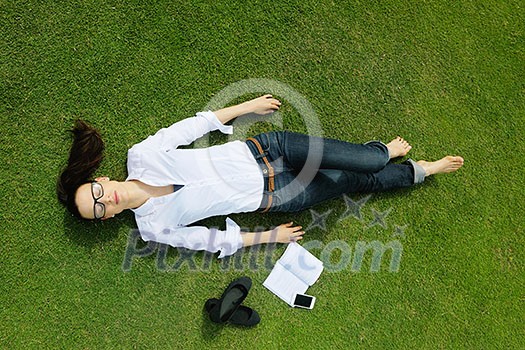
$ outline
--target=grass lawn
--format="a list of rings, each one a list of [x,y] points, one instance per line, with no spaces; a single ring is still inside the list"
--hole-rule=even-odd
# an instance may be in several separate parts
[[[96,1],[0,1],[0,199],[0,267],[0,348],[175,348],[332,349],[365,348],[464,348],[469,349],[522,348],[525,340],[524,168],[525,142],[525,4],[515,0],[457,1],[283,1]],[[172,248],[164,259],[155,254],[134,258],[129,273],[122,270],[128,236],[136,225],[131,211],[101,224],[78,223],[56,200],[55,181],[67,158],[71,138],[65,132],[81,117],[100,129],[106,142],[105,159],[97,174],[124,180],[126,149],[158,130],[203,109],[228,85],[252,78],[271,80],[296,92],[311,104],[323,135],[356,142],[402,136],[412,143],[411,158],[435,160],[447,154],[463,155],[466,165],[455,174],[435,177],[412,189],[373,195],[363,206],[361,219],[345,215],[346,203],[341,198],[297,214],[237,214],[230,217],[245,228],[268,227],[292,220],[309,228],[303,243],[322,242],[311,251],[332,266],[350,257],[335,249],[328,255],[326,248],[333,241],[343,242],[355,253],[358,242],[398,242],[403,248],[398,272],[389,271],[390,252],[385,253],[379,272],[369,272],[372,253],[367,253],[359,272],[350,265],[335,271],[326,271],[308,293],[318,297],[313,311],[291,309],[261,285],[268,274],[264,250],[240,254],[242,264],[226,266],[214,257],[206,271],[201,268],[207,261],[201,252],[195,255],[196,271],[186,261],[180,269],[173,270],[181,255]],[[259,311],[263,322],[251,330],[212,324],[201,311],[206,299],[219,296],[230,281],[245,274],[255,283],[245,303]],[[263,86],[260,91],[249,91],[232,102],[270,91],[284,102],[277,120],[250,124],[238,137],[274,128],[308,132],[308,125],[286,91]],[[224,227],[224,217],[205,219],[203,225]],[[314,222],[311,215],[329,212],[324,226]],[[227,136],[213,134],[210,143],[227,142]],[[373,225],[378,213],[388,213],[382,225]],[[273,263],[285,249],[279,245],[270,257]],[[365,199],[365,195],[354,195],[351,200]],[[250,269],[250,258],[259,268]]]

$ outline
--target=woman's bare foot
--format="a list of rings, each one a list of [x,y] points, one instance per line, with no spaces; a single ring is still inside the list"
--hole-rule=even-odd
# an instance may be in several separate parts
[[[409,143],[399,136],[386,145],[389,151],[390,156],[390,160],[391,159],[404,156],[409,152],[412,147]]]
[[[464,160],[461,156],[447,156],[439,160],[433,162],[429,162],[422,160],[417,162],[425,171],[425,176],[442,173],[448,173],[453,172],[457,170],[463,166]]]

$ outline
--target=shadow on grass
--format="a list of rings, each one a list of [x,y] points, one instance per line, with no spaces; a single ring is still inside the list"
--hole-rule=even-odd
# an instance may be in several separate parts
[[[212,322],[209,317],[207,312],[206,311],[203,306],[202,313],[202,323],[201,330],[202,338],[206,341],[212,341],[216,339],[220,334],[225,326],[229,326],[228,325],[218,324]]]
[[[115,218],[105,221],[86,221],[78,219],[66,211],[63,220],[65,235],[77,245],[89,248],[100,244],[106,242],[116,239],[122,226],[130,227],[134,227],[135,223],[134,224],[133,214],[129,211],[120,214]]]

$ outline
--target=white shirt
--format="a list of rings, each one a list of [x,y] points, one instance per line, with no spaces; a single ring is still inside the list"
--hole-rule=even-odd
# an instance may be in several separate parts
[[[243,246],[239,227],[232,219],[226,218],[226,230],[222,231],[199,226],[186,227],[190,224],[208,217],[243,212],[250,212],[258,209],[262,198],[264,182],[261,170],[246,144],[240,141],[234,141],[221,145],[198,149],[177,149],[178,146],[189,144],[210,131],[219,130],[226,134],[233,134],[233,127],[223,125],[212,111],[198,113],[195,117],[185,119],[159,131],[154,135],[135,145],[128,152],[128,180],[138,180],[151,186],[184,185],[175,192],[164,196],[151,198],[138,208],[132,209],[143,241],[154,241],[176,247],[183,247],[194,250],[221,251],[219,258],[232,254]]]

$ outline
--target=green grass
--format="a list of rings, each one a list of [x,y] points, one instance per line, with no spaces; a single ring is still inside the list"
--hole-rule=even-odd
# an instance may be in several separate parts
[[[0,252],[0,347],[5,348],[320,348],[324,349],[371,348],[522,348],[524,333],[524,191],[525,75],[524,4],[519,1],[354,1],[346,3],[308,0],[278,2],[246,1],[5,1],[0,1],[0,147],[0,230],[2,237]],[[326,230],[310,229],[304,242],[343,240],[352,248],[357,241],[391,241],[395,225],[408,225],[399,273],[389,273],[385,260],[380,272],[326,272],[308,292],[319,298],[313,311],[291,309],[261,286],[268,270],[225,269],[214,258],[209,271],[158,271],[155,255],[134,260],[130,273],[121,270],[129,229],[136,227],[131,212],[99,225],[76,222],[55,199],[55,180],[66,160],[70,140],[65,132],[80,116],[99,128],[107,142],[106,158],[98,173],[124,180],[126,149],[160,128],[198,112],[224,87],[247,78],[267,78],[290,85],[313,105],[326,136],[352,141],[387,140],[399,133],[413,144],[413,159],[435,159],[447,154],[461,154],[466,164],[457,174],[437,177],[414,189],[373,196],[363,210],[364,221],[336,219],[346,210],[342,199],[317,206],[319,213],[332,209]],[[246,304],[258,310],[263,320],[255,329],[242,329],[212,325],[201,312],[205,299],[218,296],[230,280],[244,274],[255,280]],[[309,211],[297,214],[231,215],[243,227],[270,226],[291,220],[306,226],[312,221]],[[282,128],[305,132],[305,124],[283,95]],[[382,211],[392,208],[386,227],[366,227],[373,218],[371,208]],[[208,226],[224,226],[224,217],[204,220]],[[179,255],[172,250],[165,261],[172,266]],[[275,127],[266,123],[253,127],[256,132]],[[214,137],[213,142],[224,142],[225,137]]]

